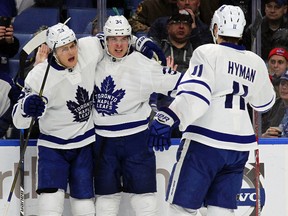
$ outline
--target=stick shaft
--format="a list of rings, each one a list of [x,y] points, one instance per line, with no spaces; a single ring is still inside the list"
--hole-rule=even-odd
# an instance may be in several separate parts
[[[24,158],[24,157],[28,143],[31,132],[34,124],[35,120],[36,119],[32,118],[28,132],[28,133],[23,146],[22,151],[20,154],[20,157],[16,171],[9,194],[7,201],[10,202],[13,194],[13,192],[15,188],[20,171],[21,162]]]
[[[260,185],[260,166],[259,153],[259,149],[256,149],[255,152],[255,182],[256,198],[256,203],[255,208],[256,212],[256,216],[260,216],[261,214],[261,202]]]
[[[22,150],[20,153],[20,157],[16,171],[11,187],[8,197],[7,202],[10,203],[11,201],[14,189],[15,189],[18,178],[21,168],[20,169],[22,160],[24,160],[24,157],[28,143],[30,137],[31,131],[32,133],[33,126],[35,122],[35,118],[32,118],[30,124],[28,131],[27,136],[24,143]],[[41,87],[39,91],[39,96],[41,97],[43,93],[46,82],[52,59],[52,56],[51,56],[48,63],[44,76]],[[23,192],[23,200],[24,198],[24,190]],[[8,209],[7,208],[6,212],[8,213]],[[55,48],[56,42],[55,44],[53,49]]]
[[[22,151],[20,151],[20,157],[16,171],[10,190],[7,201],[9,204],[11,201],[12,197],[14,189],[15,189],[19,174],[21,170],[21,166],[22,162],[24,159],[24,157],[28,143],[30,137],[31,131],[32,133],[33,126],[35,122],[35,118],[32,118],[30,124],[28,131],[27,136],[24,143],[23,148],[22,146]],[[47,79],[50,66],[52,57],[51,57],[47,66],[44,76],[41,87],[39,91],[39,95],[40,97],[42,96],[45,85]],[[23,192],[22,190],[23,194],[20,194],[23,195],[23,200],[24,198],[24,190]],[[6,212],[8,213],[8,209],[7,208]],[[20,197],[20,202],[21,200],[21,196]],[[20,188],[20,193],[21,193],[21,190]],[[23,214],[24,216],[24,211]],[[21,212],[20,215],[21,216]],[[24,203],[23,204],[24,206]]]
[[[20,216],[24,216],[24,211],[25,193],[24,195],[25,190],[24,173],[25,173],[24,164],[25,157],[23,157],[21,161],[21,165],[19,166],[20,170]],[[20,129],[20,158],[21,160],[21,155],[23,150],[24,144],[25,146],[24,135],[24,129]]]

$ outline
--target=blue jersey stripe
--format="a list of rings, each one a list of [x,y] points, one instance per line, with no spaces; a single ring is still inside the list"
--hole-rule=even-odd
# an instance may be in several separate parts
[[[83,134],[76,137],[72,139],[64,139],[57,137],[49,135],[41,134],[40,133],[39,139],[45,140],[53,143],[63,145],[71,143],[79,142],[84,140],[92,136],[95,136],[95,132],[93,128]]]
[[[184,72],[183,74],[181,74],[174,88],[173,89],[173,90],[167,92],[169,93],[166,95],[171,96],[172,91],[173,92],[174,89],[175,91],[180,84],[180,82],[183,76],[184,76]]]
[[[216,140],[226,142],[230,142],[242,144],[250,144],[256,141],[256,138],[254,134],[252,135],[243,136],[239,135],[229,134],[219,132],[210,130],[208,129],[197,126],[193,126],[189,125],[185,131],[186,132],[190,132],[202,135],[210,138]]]
[[[251,104],[252,107],[256,109],[259,108],[264,108],[268,106],[273,102],[274,98],[274,96],[268,103],[261,106],[255,106]]]
[[[148,124],[149,120],[149,116],[146,120],[144,120],[133,122],[124,123],[116,125],[95,125],[95,129],[104,130],[113,131],[117,131],[129,129],[141,126]]]
[[[210,93],[211,91],[211,89],[209,85],[203,81],[199,80],[188,80],[184,81],[181,81],[179,85],[181,85],[189,83],[200,84],[207,88],[209,91]]]
[[[209,105],[210,105],[210,101],[202,95],[198,93],[191,91],[180,91],[176,94],[179,95],[185,93],[183,94],[188,94],[193,95],[199,98]]]

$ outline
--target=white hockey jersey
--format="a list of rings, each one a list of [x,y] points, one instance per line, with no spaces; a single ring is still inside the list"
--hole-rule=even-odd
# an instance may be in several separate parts
[[[261,112],[266,111],[272,107],[275,101],[275,93],[268,76],[268,72],[265,63],[259,56],[252,52],[243,50],[243,47],[226,43],[221,45],[209,44],[201,46],[195,50],[191,59],[189,67],[177,89],[177,95],[175,99],[169,107],[180,118],[180,130],[184,131],[183,138],[191,139],[204,144],[217,148],[244,151],[250,150],[257,147],[256,139],[247,108],[248,102],[254,110]]]
[[[78,62],[72,70],[66,69],[58,65],[52,61],[43,93],[43,96],[47,98],[48,102],[45,112],[39,120],[40,134],[38,141],[38,145],[54,148],[63,149],[69,149],[82,147],[95,141],[95,133],[92,115],[94,81],[96,64],[102,59],[104,50],[96,37],[87,37],[78,40]],[[25,80],[25,94],[28,95],[32,93],[39,93],[48,62],[47,61],[37,65],[30,72]],[[13,113],[13,122],[17,128],[28,128],[32,118],[24,118],[21,104],[23,99],[15,105]]]
[[[182,75],[173,71],[169,72],[167,68],[164,68],[154,60],[149,59],[137,52],[133,52],[119,61],[113,62],[111,58],[107,55],[105,55],[104,60],[97,65],[95,81],[95,93],[93,113],[96,133],[102,136],[110,137],[127,136],[147,129],[151,110],[149,103],[150,95],[154,92],[169,95],[173,89],[175,90],[176,86]]]
[[[6,112],[11,105],[10,98],[9,99],[8,95],[11,89],[11,84],[9,83],[13,81],[12,80],[9,76],[7,73],[7,75],[3,73],[1,74],[0,75],[0,85],[1,89],[0,96],[1,100],[0,107],[0,117]],[[9,80],[6,79],[10,78],[9,79]]]

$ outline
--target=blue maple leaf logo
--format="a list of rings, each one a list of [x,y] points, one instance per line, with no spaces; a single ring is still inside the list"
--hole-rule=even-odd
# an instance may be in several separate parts
[[[116,84],[115,86],[114,81],[111,76],[109,76],[105,78],[101,84],[101,91],[96,85],[94,88],[94,106],[98,113],[101,113],[103,116],[117,114],[118,112],[117,113],[118,104],[124,96],[125,94],[125,90],[121,89],[117,90],[115,90]]]
[[[66,104],[68,108],[71,112],[73,114],[74,122],[81,122],[88,121],[88,120],[90,116],[93,104],[92,98],[92,94],[90,98],[89,95],[89,93],[83,88],[79,86],[78,86],[75,99],[76,97],[77,102],[73,101],[70,100],[66,102]]]

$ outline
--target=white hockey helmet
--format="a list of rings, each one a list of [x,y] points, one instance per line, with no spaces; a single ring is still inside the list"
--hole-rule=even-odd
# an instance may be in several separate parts
[[[104,26],[104,34],[105,38],[109,36],[131,36],[131,31],[132,33],[131,26],[126,18],[122,15],[116,15],[114,16],[109,16]]]
[[[61,23],[59,23],[55,25],[48,28],[47,33],[46,42],[49,48],[52,49],[54,48],[54,44],[56,43],[55,48],[56,48],[60,47],[69,43],[77,40],[77,39],[74,32],[66,25]]]
[[[223,5],[218,9],[216,10],[213,16],[210,27],[210,30],[212,34],[214,42],[215,44],[218,37],[218,35],[223,36],[233,37],[237,38],[241,38],[243,34],[244,28],[246,24],[245,16],[241,8],[237,6],[227,5]],[[215,23],[217,25],[218,31],[217,35],[215,36],[213,32],[214,27]]]
[[[129,54],[128,53],[127,51],[126,55],[121,58],[117,58],[110,53],[108,49],[107,38],[107,37],[114,36],[129,36],[128,52],[131,46],[131,38],[132,30],[131,26],[126,18],[122,15],[116,15],[114,16],[109,16],[103,28],[104,30],[104,39],[106,52],[112,57],[116,60],[120,60]]]

